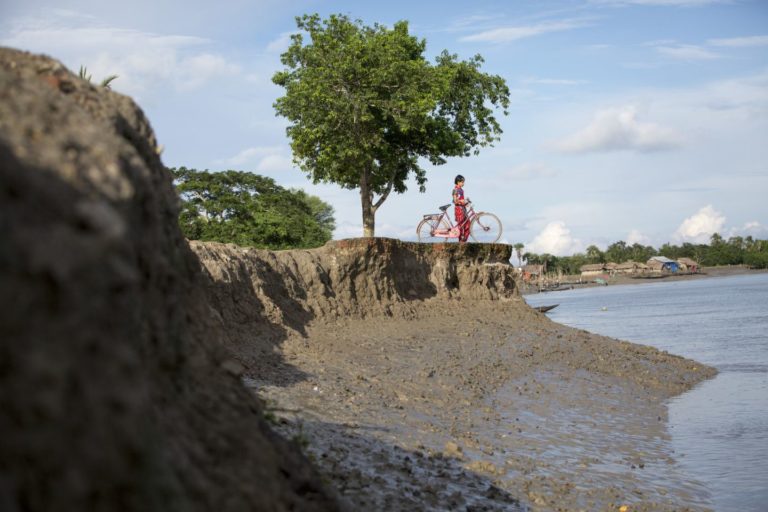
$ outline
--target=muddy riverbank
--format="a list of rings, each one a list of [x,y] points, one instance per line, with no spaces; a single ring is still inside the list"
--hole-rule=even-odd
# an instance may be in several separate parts
[[[649,348],[598,336],[554,323],[516,298],[505,300],[434,299],[421,302],[410,318],[381,317],[329,322],[312,326],[304,336],[290,336],[280,349],[284,362],[281,368],[250,367],[246,381],[265,401],[279,432],[301,444],[326,477],[355,510],[616,510],[626,503],[634,510],[704,510],[703,489],[680,473],[669,445],[664,400],[715,374],[712,368]]]
[[[243,511],[425,510],[608,509],[622,502],[659,511],[697,505],[697,488],[678,474],[666,441],[664,399],[713,374],[711,369],[668,354],[559,326],[524,305],[508,262],[513,248],[502,244],[426,245],[383,239],[336,240],[318,249],[270,252],[219,244],[188,243],[178,228],[178,200],[149,121],[133,100],[79,78],[52,58],[0,48],[0,236],[0,501],[8,510]]]
[[[621,274],[605,274],[589,277],[583,277],[579,275],[570,276],[566,275],[559,278],[553,278],[541,283],[535,280],[520,283],[521,293],[526,294],[590,287],[596,287],[608,285],[630,285],[649,284],[661,282],[687,281],[718,277],[725,277],[735,275],[768,273],[768,269],[754,269],[741,265],[730,265],[728,266],[702,267],[698,273],[673,273],[655,274],[644,276],[633,276]],[[595,282],[595,278],[600,278],[601,282]]]

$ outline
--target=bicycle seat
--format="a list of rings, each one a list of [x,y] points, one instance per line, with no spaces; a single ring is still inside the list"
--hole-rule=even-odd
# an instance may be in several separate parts
[[[449,204],[447,205],[446,205],[439,207],[440,210],[444,212],[445,212],[448,207],[449,209],[450,204]]]

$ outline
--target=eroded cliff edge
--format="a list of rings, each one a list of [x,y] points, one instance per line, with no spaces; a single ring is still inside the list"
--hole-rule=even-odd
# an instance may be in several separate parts
[[[512,248],[506,245],[452,244],[428,245],[383,238],[335,240],[320,248],[310,250],[268,251],[214,243],[191,242],[190,246],[201,262],[207,279],[205,287],[212,314],[225,343],[248,367],[259,358],[271,357],[273,348],[290,335],[305,336],[310,324],[331,322],[340,318],[400,317],[411,318],[426,305],[437,300],[454,298],[465,301],[506,300],[519,296],[509,261]]]

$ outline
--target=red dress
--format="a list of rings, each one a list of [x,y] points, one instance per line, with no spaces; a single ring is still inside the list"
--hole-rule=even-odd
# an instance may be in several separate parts
[[[470,222],[466,222],[462,223],[467,217],[466,209],[463,203],[464,199],[464,192],[462,188],[457,185],[453,191],[453,201],[455,205],[454,212],[456,223],[459,228],[459,242],[467,242],[469,235]]]

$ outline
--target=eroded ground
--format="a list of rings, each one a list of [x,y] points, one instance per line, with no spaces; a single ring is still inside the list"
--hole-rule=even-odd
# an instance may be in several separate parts
[[[713,375],[715,370],[683,358],[555,324],[517,299],[510,301],[427,301],[412,319],[379,318],[343,321],[311,327],[306,338],[294,337],[283,344],[284,366],[268,369],[251,368],[252,375],[270,375],[270,381],[246,380],[267,402],[279,431],[300,443],[354,510],[617,510],[624,504],[631,510],[707,510],[707,491],[681,474],[669,445],[664,400]]]

